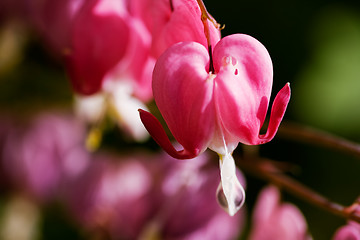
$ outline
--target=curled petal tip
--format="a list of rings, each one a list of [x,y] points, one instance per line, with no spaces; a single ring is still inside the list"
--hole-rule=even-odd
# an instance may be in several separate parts
[[[282,120],[284,115],[291,96],[290,83],[286,83],[284,87],[279,91],[274,100],[271,111],[270,119],[267,132],[263,135],[260,135],[257,144],[262,144],[271,141],[275,135]]]
[[[191,151],[184,149],[179,151],[174,148],[161,124],[156,117],[155,117],[150,113],[144,110],[140,109],[138,109],[140,116],[142,122],[149,133],[156,142],[171,156],[178,159],[188,159],[196,157],[199,153],[195,150]]]

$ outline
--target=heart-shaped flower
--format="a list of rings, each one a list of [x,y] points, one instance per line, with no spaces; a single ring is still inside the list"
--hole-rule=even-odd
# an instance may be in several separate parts
[[[175,139],[185,148],[179,151],[174,148],[158,120],[148,112],[140,110],[140,116],[145,127],[162,148],[172,156],[179,159],[193,158],[209,148],[220,154],[221,182],[222,191],[227,202],[227,209],[232,216],[239,209],[244,201],[244,192],[235,175],[235,165],[231,154],[239,142],[251,145],[263,144],[271,140],[276,133],[285,111],[290,98],[290,87],[287,83],[276,96],[273,104],[268,128],[265,134],[259,133],[265,119],[271,92],[273,78],[272,61],[265,47],[258,41],[252,37],[242,34],[234,34],[221,39],[216,45],[212,53],[201,44],[194,42],[184,42],[173,45],[161,55],[155,66],[153,76],[153,92],[156,103],[163,117]]]

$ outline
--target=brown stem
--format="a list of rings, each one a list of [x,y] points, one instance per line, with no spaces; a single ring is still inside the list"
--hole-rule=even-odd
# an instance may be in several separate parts
[[[208,45],[208,50],[210,58],[209,72],[215,73],[214,72],[214,68],[212,54],[211,38],[210,33],[209,24],[208,19],[216,28],[220,29],[220,26],[216,21],[208,12],[202,0],[197,0],[197,2],[200,8],[201,12],[201,21],[203,22],[204,28],[205,37],[206,37]]]
[[[271,163],[271,160],[256,158],[252,159],[246,159],[242,161],[238,161],[238,166],[242,169],[259,178],[272,183],[303,200],[307,202],[323,209],[331,213],[360,223],[360,214],[355,211],[349,211],[351,207],[345,207],[339,204],[332,202],[323,196],[312,190],[306,186],[288,176],[284,174],[277,168]]]
[[[202,0],[197,0],[197,2],[200,8],[202,15],[201,17],[202,21],[208,20],[212,22],[216,28],[220,29],[220,24],[218,24],[214,18],[209,14],[205,6],[205,5]]]
[[[170,4],[171,13],[172,12],[174,11],[173,1],[171,0],[169,0]]]
[[[278,136],[297,141],[308,143],[333,149],[349,154],[358,158],[360,158],[360,144],[355,143],[340,137],[312,128],[298,124],[287,122],[283,122],[281,126],[278,131]]]

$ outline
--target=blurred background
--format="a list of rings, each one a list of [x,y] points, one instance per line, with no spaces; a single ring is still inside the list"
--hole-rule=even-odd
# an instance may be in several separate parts
[[[246,33],[256,38],[266,46],[273,60],[274,72],[273,93],[278,92],[287,81],[291,83],[292,95],[284,121],[290,121],[314,127],[360,143],[360,2],[347,0],[273,1],[204,0],[207,9],[219,23],[224,24],[223,36],[235,33]],[[73,109],[73,97],[72,90],[63,66],[44,46],[37,35],[18,21],[9,20],[6,12],[0,10],[0,69],[0,133],[4,132],[16,125],[17,136],[22,135],[25,128],[34,127],[30,120],[47,112],[66,113],[67,117]],[[297,171],[291,173],[293,177],[332,200],[348,206],[360,195],[360,159],[336,151],[294,141],[278,135],[273,141],[260,147],[260,154],[271,159],[290,162],[297,166]],[[10,183],[5,179],[1,181],[0,212],[0,231],[8,220],[8,213],[14,205],[20,212],[30,211],[28,222],[38,225],[32,239],[87,239],[77,225],[58,202],[42,205],[41,209],[35,204],[13,194],[12,188],[21,184]],[[338,227],[345,224],[345,220],[319,209],[284,192],[284,200],[295,203],[303,213],[308,223],[309,231],[314,239],[330,239]],[[100,149],[121,154],[135,152],[159,150],[153,140],[143,143],[134,143],[125,138],[117,128],[113,127],[111,131],[106,132]],[[244,172],[247,182],[247,212],[251,213],[259,191],[266,183],[251,176]],[[23,140],[14,141],[12,147],[21,151],[24,147]],[[59,125],[47,128],[47,134],[55,135],[54,131]],[[6,177],[8,169],[3,166],[0,173]],[[41,175],[50,170],[45,167],[36,174]],[[249,213],[246,221],[250,223],[251,217]],[[27,239],[25,238],[7,238],[3,239]],[[23,168],[16,164],[15,169]],[[69,138],[73,138],[71,131]]]

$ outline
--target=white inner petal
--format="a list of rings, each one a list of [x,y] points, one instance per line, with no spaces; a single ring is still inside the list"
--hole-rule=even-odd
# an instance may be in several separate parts
[[[219,203],[229,214],[231,216],[235,215],[237,211],[241,208],[245,201],[245,192],[236,175],[236,168],[234,160],[230,152],[224,155],[220,155],[220,169],[221,181],[217,191],[217,198]]]

